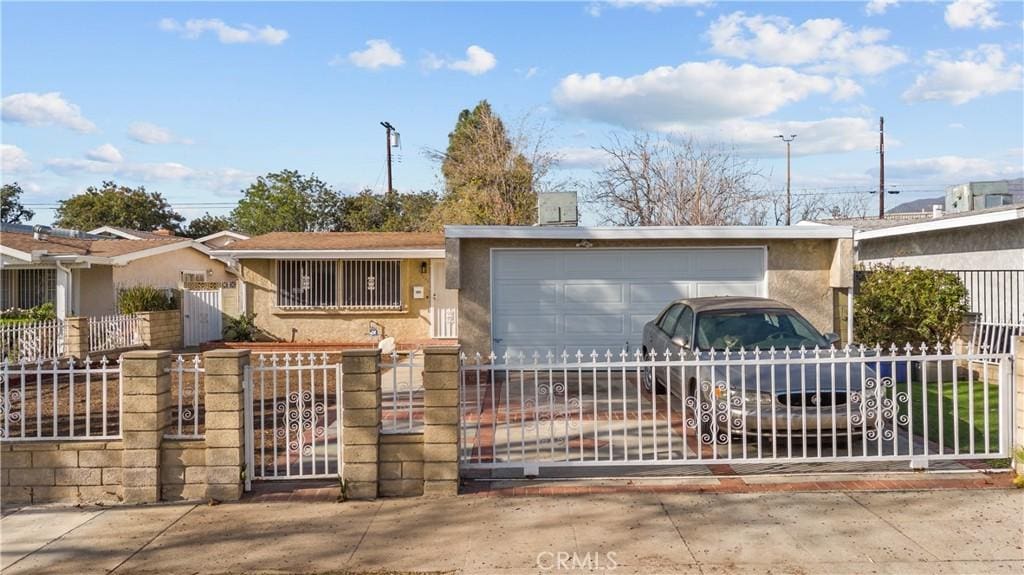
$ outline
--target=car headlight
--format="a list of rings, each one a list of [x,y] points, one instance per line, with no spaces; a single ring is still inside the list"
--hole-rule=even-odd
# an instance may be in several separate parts
[[[720,401],[725,401],[729,403],[733,409],[742,410],[746,413],[753,413],[757,411],[759,405],[762,410],[773,408],[773,396],[769,393],[759,392],[740,387],[737,385],[733,384],[729,386],[728,396],[724,389],[720,389],[718,393]]]

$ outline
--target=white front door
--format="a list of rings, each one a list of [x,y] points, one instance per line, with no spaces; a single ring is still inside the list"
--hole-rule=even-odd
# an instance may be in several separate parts
[[[458,335],[458,290],[445,288],[445,261],[439,260],[431,260],[431,314],[431,337],[437,339],[456,339]]]
[[[220,301],[222,291],[218,290],[183,290],[184,331],[184,346],[189,347],[199,345],[208,341],[222,340],[222,321]]]
[[[765,250],[760,247],[746,248],[725,248],[525,250],[494,250],[492,260],[492,327],[493,351],[500,356],[505,352],[530,354],[534,352],[575,355],[578,350],[588,355],[593,351],[618,353],[625,348],[632,352],[641,343],[643,326],[672,301],[680,298],[731,295],[765,297]]]

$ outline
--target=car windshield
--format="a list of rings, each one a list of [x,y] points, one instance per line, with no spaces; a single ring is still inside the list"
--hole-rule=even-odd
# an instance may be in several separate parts
[[[697,322],[696,341],[698,349],[735,350],[740,348],[751,349],[757,347],[763,349],[774,348],[828,347],[826,340],[805,319],[793,312],[782,310],[724,310],[699,313]]]

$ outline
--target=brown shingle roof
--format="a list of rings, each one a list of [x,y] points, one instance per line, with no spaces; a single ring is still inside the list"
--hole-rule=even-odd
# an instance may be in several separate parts
[[[244,240],[236,241],[225,249],[230,251],[239,250],[357,250],[380,249],[444,249],[444,237],[442,233],[409,232],[273,232]]]
[[[51,235],[44,239],[35,239],[33,234],[9,231],[5,231],[0,236],[0,244],[22,252],[44,251],[49,255],[83,255],[106,257],[113,257],[132,253],[164,245],[181,242],[181,238],[171,237],[165,237],[150,239],[131,240],[127,239],[99,239],[69,238]]]

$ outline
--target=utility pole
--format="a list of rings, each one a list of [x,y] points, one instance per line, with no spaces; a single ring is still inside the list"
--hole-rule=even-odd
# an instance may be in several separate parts
[[[389,193],[393,191],[392,168],[392,156],[391,152],[392,144],[392,132],[398,134],[397,129],[387,121],[384,121],[380,123],[386,129],[386,158],[387,180],[387,192]]]
[[[880,165],[879,188],[878,192],[879,196],[879,219],[884,219],[885,215],[885,180],[884,143],[884,117],[880,116],[879,125],[879,143]]]
[[[795,134],[791,134],[788,139],[783,135],[777,135],[776,137],[781,139],[786,145],[787,172],[786,191],[786,224],[787,226],[791,225],[791,170],[791,142],[797,137]]]

